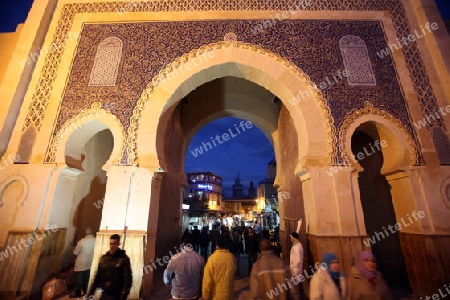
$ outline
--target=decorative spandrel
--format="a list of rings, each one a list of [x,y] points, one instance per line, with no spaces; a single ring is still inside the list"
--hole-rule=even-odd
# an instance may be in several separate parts
[[[340,126],[348,111],[356,107],[361,107],[363,99],[370,101],[377,107],[383,107],[404,123],[408,130],[412,130],[407,110],[391,57],[381,59],[375,55],[377,49],[386,47],[382,26],[379,21],[295,20],[287,20],[267,29],[264,34],[255,36],[251,30],[259,24],[260,20],[226,20],[220,21],[158,22],[127,23],[119,24],[88,24],[83,27],[83,31],[64,96],[62,107],[55,126],[57,130],[76,112],[87,108],[96,101],[109,104],[112,112],[120,120],[127,132],[132,122],[131,117],[138,101],[147,85],[166,67],[176,61],[181,62],[183,55],[192,51],[224,40],[231,45],[241,43],[237,39],[251,45],[259,45],[261,50],[275,53],[283,60],[291,62],[309,76],[313,83],[321,88],[321,83],[329,83],[321,91],[326,99],[325,106],[329,107],[336,127]],[[346,79],[335,74],[343,69],[343,62],[337,37],[343,36],[350,31],[366,42],[367,48],[373,59],[373,71],[377,76],[376,85],[362,88],[351,88],[345,83]],[[93,86],[87,87],[91,65],[96,52],[92,50],[92,45],[97,45],[111,34],[112,30],[124,43],[119,79],[113,89]],[[197,64],[215,58],[203,55],[201,59],[194,59]],[[299,30],[303,30],[306,34],[298,35]],[[171,36],[170,44],[166,36]]]
[[[299,0],[271,1],[213,0],[189,1],[143,0],[132,2],[112,2],[68,3],[63,5],[51,43],[59,46],[43,57],[45,67],[39,75],[38,82],[34,88],[32,98],[22,130],[25,131],[28,127],[33,126],[39,131],[46,115],[46,111],[55,79],[62,55],[65,51],[66,40],[75,17],[81,13],[118,13],[151,12],[202,11],[245,11],[249,13],[253,11],[288,11],[295,14],[297,10],[314,11],[373,11],[382,11],[390,13],[397,37],[401,38],[410,34],[412,30],[406,15],[405,10],[400,0],[371,0],[363,1],[359,0],[301,1],[306,5],[298,5]],[[423,114],[430,115],[437,109],[437,101],[416,43],[414,42],[402,47],[406,62]],[[279,27],[288,21],[278,22],[263,33],[257,35],[253,34],[254,30],[264,20],[254,20],[253,24],[244,32],[240,32],[234,27],[221,32],[222,36],[227,32],[236,32],[240,40],[262,46],[272,45],[285,35]],[[374,69],[379,62],[372,58],[374,70],[376,77],[378,90],[369,89],[364,92],[370,96],[377,96],[384,91],[391,93],[397,87],[385,88],[380,85],[386,72]],[[78,107],[71,113],[63,112],[65,120],[78,111],[86,108],[94,100],[83,98],[77,95]],[[440,118],[426,125],[428,130],[434,127],[442,127],[445,131],[445,124]],[[129,124],[129,115],[123,110],[118,116],[126,128]],[[292,50],[276,52],[282,56],[290,59],[289,51],[295,53],[298,48],[291,47]],[[91,59],[83,84],[87,86],[90,80],[89,76],[92,63]],[[337,101],[333,101],[329,103],[331,110],[342,105]],[[136,100],[131,94],[135,92],[130,89],[126,95],[128,99]],[[218,26],[215,30],[222,28],[222,21],[210,21]],[[368,45],[369,51],[384,49],[387,42],[384,38],[384,44],[381,48],[373,49]],[[250,41],[249,34],[258,38],[257,42]],[[309,75],[311,70],[306,66],[300,66]],[[178,58],[187,52],[173,52]],[[105,90],[104,93],[113,95],[115,91]],[[260,38],[264,36],[271,37],[267,42]],[[132,109],[134,103],[126,103],[127,107]],[[190,45],[192,50],[203,45]],[[164,50],[170,49],[173,45],[169,47],[162,43]],[[145,75],[139,79],[151,81]],[[57,120],[56,130],[63,120]],[[164,60],[164,65],[170,64],[171,60]],[[267,32],[276,29],[276,35]],[[307,32],[306,28],[294,32]],[[321,58],[310,60],[314,62],[321,61]],[[307,46],[311,51],[315,51],[314,47]],[[217,38],[206,43],[217,42]],[[391,61],[391,58],[384,58],[385,61]],[[324,29],[318,36],[328,30]],[[368,44],[370,40],[363,38]],[[209,37],[210,31],[204,37]],[[172,35],[173,31],[165,37]],[[399,116],[402,121],[404,116]],[[129,36],[125,38],[135,38]]]

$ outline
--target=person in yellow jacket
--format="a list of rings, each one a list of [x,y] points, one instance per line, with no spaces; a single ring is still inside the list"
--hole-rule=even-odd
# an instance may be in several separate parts
[[[222,235],[217,238],[216,249],[213,254],[209,258],[205,266],[202,287],[202,299],[209,300],[234,300],[234,285],[236,270],[236,260],[233,254],[228,251],[226,247],[227,245],[227,240],[225,236]]]

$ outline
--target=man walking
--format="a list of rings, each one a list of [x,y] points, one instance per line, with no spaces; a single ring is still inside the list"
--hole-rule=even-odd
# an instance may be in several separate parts
[[[218,236],[219,238],[220,233],[215,225],[214,224],[210,233],[211,247],[211,254],[215,251],[216,247],[216,243]]]
[[[302,273],[303,255],[303,247],[299,240],[300,236],[298,232],[292,232],[290,235],[291,241],[293,244],[290,253],[290,272],[291,276],[293,276],[299,281],[300,281],[300,277]],[[303,287],[301,281],[298,287],[300,294],[301,294],[303,298]]]
[[[125,253],[125,251],[119,248],[120,244],[120,236],[117,234],[113,234],[110,238],[110,250],[101,257],[96,275],[89,294],[94,295],[96,288],[102,288],[102,295],[101,300],[126,300],[130,292],[132,281],[132,275],[129,258]]]
[[[295,293],[295,284],[298,283],[290,278],[288,269],[283,261],[274,251],[270,240],[266,238],[263,238],[260,243],[261,257],[254,263],[250,277],[250,289],[251,295],[250,299],[273,299],[278,300],[297,299],[294,295],[298,296],[298,293]]]
[[[201,231],[199,245],[200,243],[200,253],[206,263],[208,256],[208,251],[210,239],[209,237],[208,228],[205,226],[204,226]]]
[[[198,299],[201,294],[201,286],[204,264],[204,258],[200,255],[192,248],[193,238],[191,234],[187,234],[184,239],[184,248],[181,252],[172,256],[164,273],[164,282],[167,284],[171,284],[172,288],[171,291],[172,299]]]
[[[192,230],[193,248],[197,253],[199,250],[200,232],[197,225],[195,225],[193,230]]]
[[[77,298],[82,296],[81,291],[86,295],[89,281],[90,274],[90,270],[93,258],[95,244],[95,240],[94,231],[90,228],[85,229],[85,237],[80,240],[77,244],[73,254],[77,255],[74,268],[76,284],[76,289],[74,293],[69,296],[69,298]]]
[[[250,275],[251,270],[253,265],[257,259],[257,255],[259,251],[258,246],[259,245],[258,238],[252,227],[249,227],[247,231],[244,233],[245,245],[245,249],[246,253],[248,256],[248,274]]]
[[[205,267],[202,288],[202,298],[205,300],[234,300],[234,283],[236,271],[236,261],[233,254],[226,249],[227,240],[225,236],[222,235],[217,238],[216,246],[216,250],[209,258]]]

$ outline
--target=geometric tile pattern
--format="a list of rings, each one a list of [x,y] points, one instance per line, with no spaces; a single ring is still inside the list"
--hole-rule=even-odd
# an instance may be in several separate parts
[[[94,13],[127,11],[132,12],[160,12],[195,11],[199,10],[206,11],[288,11],[294,8],[313,11],[387,11],[391,14],[396,33],[398,38],[407,37],[412,31],[405,14],[404,8],[399,0],[345,0],[309,1],[309,5],[296,6],[297,0],[279,0],[269,1],[249,0],[245,1],[239,0],[201,0],[179,1],[155,0],[153,1],[137,1],[131,6],[126,2],[69,3],[63,6],[61,16],[57,23],[57,30],[52,39],[52,44],[60,45],[45,55],[44,66],[32,96],[32,103],[28,109],[28,113],[22,131],[34,125],[39,132],[43,120],[52,88],[62,55],[73,20],[77,13]],[[411,78],[424,115],[430,115],[437,110],[437,102],[415,41],[402,47]],[[427,124],[427,128],[440,127],[446,129],[441,118]],[[236,32],[231,27],[229,31]],[[285,22],[278,22],[276,26]],[[346,32],[343,36],[352,32]],[[180,56],[184,53],[176,53]],[[283,56],[290,56],[278,53]]]
[[[22,133],[17,153],[19,158],[16,162],[17,163],[28,163],[30,158],[31,158],[33,146],[35,142],[37,134],[37,130],[34,126],[30,126],[32,127],[29,127]]]
[[[375,75],[372,69],[372,65],[365,42],[359,37],[351,35],[346,35],[339,40],[339,44],[343,59],[344,67],[348,72],[347,81],[350,86],[376,86],[376,80]]]
[[[318,87],[322,83],[330,83],[321,92],[331,112],[335,127],[339,127],[349,111],[362,107],[364,99],[389,112],[402,122],[411,131],[409,115],[391,57],[379,58],[375,51],[386,46],[382,27],[379,21],[288,20],[265,30],[264,34],[254,35],[251,30],[259,24],[259,20],[229,20],[225,21],[198,21],[103,24],[85,24],[73,63],[72,72],[67,85],[63,101],[56,124],[56,130],[78,110],[88,108],[94,102],[105,102],[114,104],[112,110],[129,133],[130,122],[136,123],[130,118],[142,93],[161,71],[176,61],[185,59],[183,55],[230,37],[231,43],[236,37],[229,34],[232,30],[240,41],[246,41],[248,49],[262,48],[256,52],[274,53],[283,60],[293,63],[302,73],[306,73]],[[89,73],[93,59],[92,49],[113,31],[127,46],[124,52],[116,88],[87,87]],[[353,33],[365,41],[365,48],[373,65],[372,71],[377,75],[377,86],[349,86],[335,74],[345,69],[338,41],[349,33]],[[122,163],[127,165],[132,159],[123,158]],[[338,152],[333,162],[341,161]],[[126,154],[133,154],[133,149],[127,148]],[[306,34],[299,35],[301,29]]]
[[[104,40],[98,45],[97,52],[94,59],[94,64],[92,68],[89,84],[89,86],[114,86],[116,82],[120,60],[121,60],[123,43],[119,38],[115,37],[109,37]]]
[[[194,61],[201,62],[207,54],[204,53],[215,53],[217,50],[228,49],[232,52],[236,49],[241,49],[252,54],[257,54],[261,60],[263,56],[279,64],[283,64],[282,68],[291,72],[293,77],[303,82],[306,86],[310,86],[315,98],[314,100],[320,111],[319,114],[323,117],[323,121],[327,132],[323,138],[323,142],[327,144],[330,159],[326,165],[336,164],[335,158],[337,157],[337,136],[331,111],[327,102],[320,90],[311,78],[290,61],[285,59],[279,55],[261,47],[239,41],[238,42],[236,33],[227,32],[224,37],[224,42],[212,43],[190,51],[164,67],[164,69],[160,70],[157,75],[152,77],[152,82],[148,84],[135,105],[128,129],[127,150],[126,154],[128,159],[128,164],[133,164],[136,158],[137,138],[137,133],[141,116],[147,102],[154,98],[153,94],[154,88],[159,86],[163,82],[178,75],[178,69],[182,69],[183,63],[191,61],[194,65]],[[206,28],[206,32],[211,31]]]
[[[450,142],[446,134],[442,128],[436,127],[432,129],[432,136],[436,151],[438,157],[441,165],[450,165]]]

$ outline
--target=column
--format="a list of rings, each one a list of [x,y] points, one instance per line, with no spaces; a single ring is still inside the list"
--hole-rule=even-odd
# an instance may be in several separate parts
[[[112,166],[108,171],[108,177],[101,224],[100,231],[97,235],[93,265],[91,269],[91,279],[93,279],[97,271],[98,263],[101,256],[109,250],[109,238],[112,234],[117,233],[121,236],[121,248],[125,250],[127,254],[130,258],[133,275],[133,284],[130,292],[129,299],[138,299],[144,277],[151,276],[145,268],[144,259],[145,251],[149,252],[150,249],[154,249],[155,240],[152,231],[148,232],[148,228],[153,228],[148,224],[158,221],[159,199],[151,201],[152,195],[155,186],[154,181],[156,174],[145,168],[140,168],[133,166]]]
[[[366,236],[363,213],[360,198],[358,183],[358,174],[353,167],[341,166],[329,166],[327,167],[309,167],[306,172],[299,176],[302,183],[305,207],[306,227],[308,237],[307,246],[311,251],[314,261],[308,263],[313,266],[315,262],[320,262],[324,253],[329,252],[335,253],[340,259],[343,271],[348,274],[355,260],[363,249],[363,240]]]

